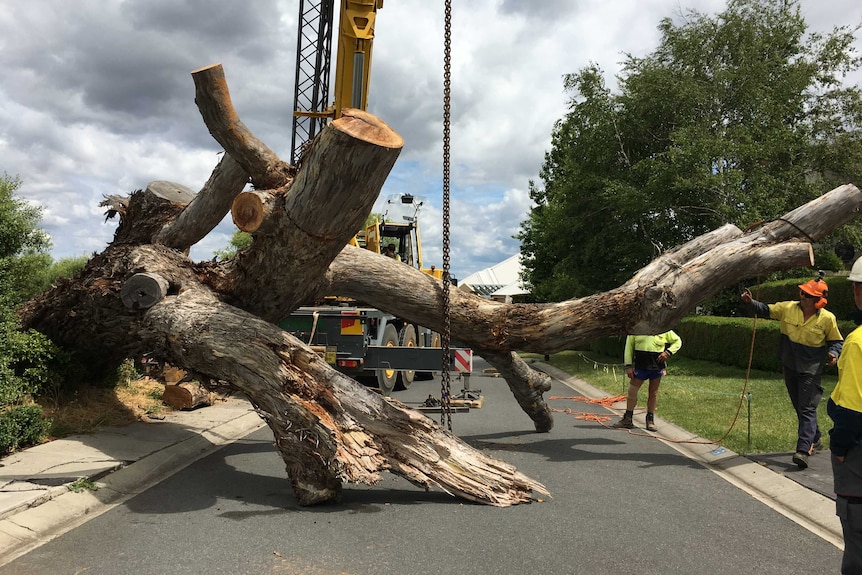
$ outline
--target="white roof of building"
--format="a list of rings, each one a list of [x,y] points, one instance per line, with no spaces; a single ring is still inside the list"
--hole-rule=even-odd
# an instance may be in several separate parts
[[[474,273],[461,280],[461,284],[480,285],[507,285],[518,280],[521,268],[519,254],[516,254],[495,265],[480,271]]]
[[[459,285],[467,285],[476,292],[486,295],[496,295],[500,296],[526,294],[530,292],[521,285],[520,275],[522,270],[519,254],[515,254],[500,263],[470,275],[460,281]],[[483,289],[479,286],[491,286],[494,290]]]
[[[491,297],[497,296],[499,297],[508,296],[525,295],[531,292],[523,287],[520,281],[518,281],[505,286],[495,291],[490,294]]]

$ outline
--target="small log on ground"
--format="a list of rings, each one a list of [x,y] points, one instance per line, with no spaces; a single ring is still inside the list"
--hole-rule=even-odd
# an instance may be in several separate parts
[[[205,406],[210,406],[213,402],[211,393],[197,382],[180,382],[175,384],[169,384],[165,386],[162,398],[163,402],[175,409],[182,410],[190,410]]]

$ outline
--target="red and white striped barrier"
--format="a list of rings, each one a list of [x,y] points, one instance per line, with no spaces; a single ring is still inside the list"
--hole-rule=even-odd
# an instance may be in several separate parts
[[[458,349],[454,351],[454,361],[455,371],[462,373],[472,373],[472,349]]]

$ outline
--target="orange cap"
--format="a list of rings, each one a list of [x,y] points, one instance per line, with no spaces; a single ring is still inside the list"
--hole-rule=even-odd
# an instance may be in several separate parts
[[[826,282],[817,278],[816,280],[809,280],[809,281],[799,285],[799,289],[812,296],[819,297],[826,297],[828,293],[828,286]]]

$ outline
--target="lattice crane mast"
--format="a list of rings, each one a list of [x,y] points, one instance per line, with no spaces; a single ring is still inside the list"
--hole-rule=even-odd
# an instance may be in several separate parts
[[[329,103],[329,84],[331,72],[332,37],[335,0],[300,0],[298,26],[293,128],[291,150],[291,164],[297,164],[304,145],[315,137],[331,119],[340,118],[344,107],[366,110],[376,12],[383,6],[383,0],[340,0],[335,84],[333,103]]]

